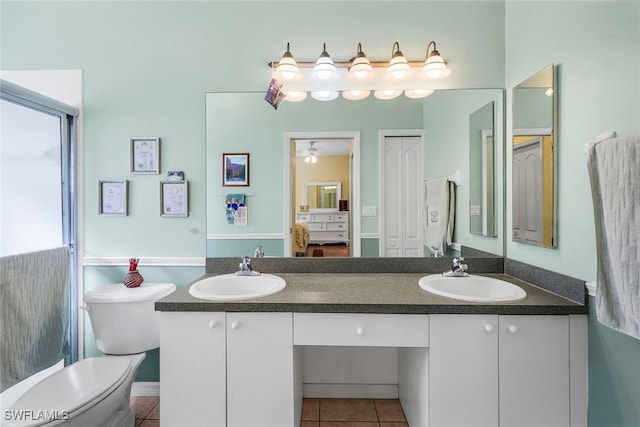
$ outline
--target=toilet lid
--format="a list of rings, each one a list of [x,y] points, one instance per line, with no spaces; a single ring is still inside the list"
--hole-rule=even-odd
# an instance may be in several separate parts
[[[109,394],[125,380],[131,369],[129,359],[124,357],[97,357],[82,360],[66,367],[41,381],[30,389],[15,402],[9,411],[23,411],[17,413],[28,414],[23,420],[15,419],[8,422],[7,426],[40,426],[52,422],[51,416],[56,414],[60,417],[64,416],[63,411],[71,418],[74,412],[91,403],[95,400],[100,400],[105,396]]]

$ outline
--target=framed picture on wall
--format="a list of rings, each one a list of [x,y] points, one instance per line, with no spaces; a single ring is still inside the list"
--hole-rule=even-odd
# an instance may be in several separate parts
[[[126,216],[127,214],[127,189],[128,183],[125,179],[124,181],[99,181],[99,215]]]
[[[223,181],[223,186],[249,186],[250,162],[250,157],[249,153],[224,153],[222,161]]]
[[[130,156],[131,162],[131,173],[136,174],[159,174],[160,170],[159,160],[160,162],[160,139],[157,137],[137,137],[130,140],[131,146],[131,152]]]
[[[166,217],[188,217],[188,181],[162,181],[160,184],[160,188],[161,216]]]

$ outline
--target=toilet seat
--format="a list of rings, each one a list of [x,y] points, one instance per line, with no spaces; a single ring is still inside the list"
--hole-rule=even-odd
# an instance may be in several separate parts
[[[6,426],[26,426],[35,427],[58,423],[61,416],[71,418],[102,400],[120,386],[126,379],[132,368],[129,359],[125,357],[96,357],[82,360],[66,367],[43,380],[30,389],[14,403],[10,410],[25,414],[24,419],[14,419],[7,421]],[[51,419],[56,415],[60,418]]]

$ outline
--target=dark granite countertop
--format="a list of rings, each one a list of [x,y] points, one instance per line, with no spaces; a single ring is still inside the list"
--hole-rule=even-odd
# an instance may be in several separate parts
[[[527,292],[527,297],[521,301],[510,303],[478,303],[461,301],[435,295],[421,289],[418,285],[418,279],[426,274],[410,273],[273,273],[283,278],[288,285],[283,290],[273,295],[255,299],[233,302],[220,302],[197,299],[188,293],[189,285],[185,286],[156,302],[155,307],[157,311],[252,312],[301,312],[324,313],[375,313],[398,314],[501,314],[524,315],[583,314],[588,312],[587,306],[555,294],[506,274],[482,274],[517,284]]]

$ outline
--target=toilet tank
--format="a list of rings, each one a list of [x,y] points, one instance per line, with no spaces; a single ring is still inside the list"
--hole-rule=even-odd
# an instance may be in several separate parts
[[[98,349],[107,354],[130,354],[139,353],[158,348],[160,343],[160,313],[155,311],[154,302],[173,292],[176,288],[175,284],[169,283],[145,283],[135,288],[127,288],[122,283],[118,284],[103,285],[88,292],[84,295],[84,300],[90,319]]]

